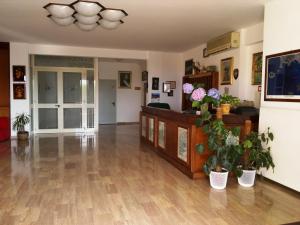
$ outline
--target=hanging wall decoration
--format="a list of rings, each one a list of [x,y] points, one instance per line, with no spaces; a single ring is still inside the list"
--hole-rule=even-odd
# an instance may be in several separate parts
[[[152,90],[159,90],[159,78],[157,77],[153,77],[152,80]]]
[[[229,57],[231,58],[222,59],[221,62],[221,72],[220,70],[221,85],[230,85],[232,84],[233,68],[233,57]]]
[[[262,64],[263,54],[264,53],[261,52],[253,54],[252,61],[252,85],[259,85],[261,84],[262,74]]]
[[[13,65],[13,81],[16,82],[25,82],[26,80],[26,67],[24,66],[17,65]]]
[[[21,100],[26,99],[26,95],[25,84],[13,84],[13,95],[14,99],[19,100]]]

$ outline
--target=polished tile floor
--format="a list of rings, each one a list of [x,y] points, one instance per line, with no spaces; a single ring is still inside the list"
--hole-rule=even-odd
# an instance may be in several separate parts
[[[141,225],[151,224],[162,225],[208,224],[215,225],[239,224],[246,225],[279,224],[300,221],[300,199],[298,195],[293,194],[265,181],[258,181],[255,188],[241,188],[234,179],[230,179],[228,187],[225,191],[217,191],[210,188],[207,179],[193,181],[158,156],[139,141],[137,125],[123,126],[101,126],[99,134],[79,135],[66,134],[54,135],[37,135],[27,143],[17,143],[16,139],[10,142],[0,143],[0,149],[10,149],[11,153],[1,153],[0,158],[0,225],[13,225],[17,224],[28,225]]]

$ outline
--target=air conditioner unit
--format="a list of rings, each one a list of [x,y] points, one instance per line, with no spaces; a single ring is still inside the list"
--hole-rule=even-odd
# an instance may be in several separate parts
[[[215,53],[233,48],[238,48],[240,44],[240,33],[238,32],[230,32],[225,34],[211,40],[207,42],[207,54],[210,55]]]

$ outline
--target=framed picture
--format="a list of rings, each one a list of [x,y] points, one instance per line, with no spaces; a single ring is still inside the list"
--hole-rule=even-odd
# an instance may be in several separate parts
[[[265,77],[265,88],[264,97],[265,101],[277,101],[296,102],[300,102],[300,49],[298,50],[290,51],[272,55],[266,56]]]
[[[119,88],[130,89],[131,89],[131,78],[132,74],[131,71],[119,71]]]
[[[186,60],[185,63],[185,75],[192,75],[193,73],[193,68],[194,62],[193,64],[193,59],[189,59],[191,60]]]
[[[221,85],[230,85],[232,84],[233,68],[233,57],[229,57],[231,58],[222,59],[221,62],[221,69],[220,71]]]
[[[14,99],[26,99],[26,93],[25,84],[13,84],[13,95]]]
[[[148,72],[147,71],[143,71],[142,74],[142,81],[147,81],[148,79]]]
[[[26,80],[25,75],[26,77],[26,68],[25,66],[15,65],[13,67],[13,81],[16,82],[25,82]]]
[[[171,89],[169,93],[168,91],[168,96],[171,97],[175,94],[172,94],[175,92],[172,90]]]
[[[172,89],[176,89],[176,81],[169,81],[170,85],[171,90]]]
[[[151,101],[152,103],[156,102],[160,102],[160,93],[151,93]]]
[[[253,54],[252,61],[252,85],[261,85],[262,75],[262,64],[263,54],[264,53],[261,52]]]
[[[165,93],[169,93],[171,91],[171,87],[170,83],[166,82],[164,82],[163,85],[163,92]]]
[[[152,80],[152,90],[159,90],[159,78],[157,77],[153,77]]]

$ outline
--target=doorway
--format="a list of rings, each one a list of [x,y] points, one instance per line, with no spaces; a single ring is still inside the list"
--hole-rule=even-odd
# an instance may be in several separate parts
[[[114,80],[100,79],[99,86],[99,124],[115,124],[116,122],[116,80]]]

